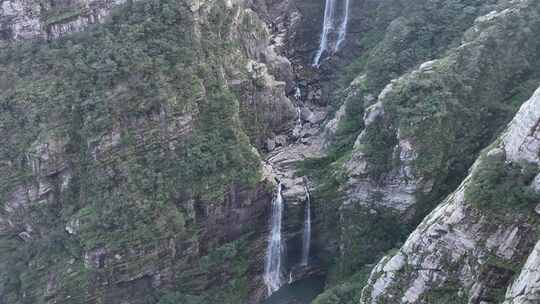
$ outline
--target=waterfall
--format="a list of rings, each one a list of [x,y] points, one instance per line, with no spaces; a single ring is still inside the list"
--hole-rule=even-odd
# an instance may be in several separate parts
[[[293,275],[292,271],[290,272],[289,273],[289,279],[288,284],[292,284],[293,282]]]
[[[301,96],[301,91],[300,87],[296,86],[295,90],[294,97],[298,103],[300,101],[302,94]]]
[[[341,45],[345,40],[347,31],[348,20],[349,16],[349,5],[350,0],[345,0],[344,13],[344,17],[340,26],[338,34],[338,38],[335,49],[336,53],[338,51]]]
[[[301,95],[301,91],[299,87],[297,86],[295,89],[294,97],[296,101],[297,122],[297,126],[300,126],[300,128],[302,124],[301,119],[301,110],[300,105]]]
[[[302,240],[303,242],[302,251],[302,255],[301,266],[307,266],[309,261],[310,246],[311,240],[311,224],[310,195],[307,186],[305,186],[306,199],[305,212],[304,221],[303,236]]]
[[[333,27],[333,18],[334,6],[335,0],[326,0],[324,16],[323,25],[320,42],[318,50],[314,59],[313,66],[317,67],[319,66],[319,62],[323,53],[327,50],[328,42],[328,35],[330,31]]]
[[[270,225],[271,228],[269,237],[265,264],[264,281],[267,287],[268,295],[270,295],[282,286],[282,256],[284,251],[281,232],[282,224],[283,203],[282,192],[282,185],[280,181],[277,188],[276,195],[272,202],[272,205]]]
[[[318,50],[313,61],[312,66],[319,67],[322,56],[327,52],[334,53],[338,51],[342,43],[345,41],[347,29],[349,13],[349,8],[350,0],[326,0],[322,31]],[[337,27],[337,33],[335,32]]]

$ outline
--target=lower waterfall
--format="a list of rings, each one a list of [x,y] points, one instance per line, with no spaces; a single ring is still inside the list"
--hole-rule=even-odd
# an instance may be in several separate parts
[[[264,281],[267,287],[268,295],[270,295],[279,289],[282,285],[282,258],[284,251],[284,249],[281,232],[282,228],[283,204],[282,191],[282,185],[280,181],[277,187],[276,196],[272,202],[272,207],[270,225],[270,232],[266,256],[264,276]]]
[[[311,223],[310,196],[309,191],[307,187],[305,187],[306,199],[303,233],[302,244],[302,253],[301,266],[307,266],[309,262],[309,258],[311,238]]]

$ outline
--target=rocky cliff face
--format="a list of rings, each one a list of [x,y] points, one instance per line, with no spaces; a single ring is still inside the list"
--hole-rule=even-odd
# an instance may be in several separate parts
[[[528,44],[535,39],[527,33],[537,32],[538,4],[532,1],[493,1],[421,2],[379,1],[378,5],[365,1],[361,6],[370,13],[362,23],[366,26],[360,36],[359,44],[364,47],[345,70],[351,85],[339,91],[335,98],[341,102],[334,119],[325,126],[326,146],[329,156],[314,167],[314,175],[319,174],[317,216],[322,251],[336,261],[331,270],[332,286],[316,303],[357,303],[371,264],[384,252],[401,247],[404,239],[423,217],[460,185],[481,150],[497,137],[522,103],[538,86],[537,46]],[[535,226],[520,227],[516,234],[525,245],[516,245],[516,261],[528,254],[534,241]],[[410,303],[437,303],[437,291],[420,298]],[[398,301],[383,297],[378,303]],[[486,299],[493,298],[492,294],[477,297]],[[478,289],[486,290],[498,288],[484,286]],[[484,280],[495,282],[490,271],[489,278]],[[464,218],[475,217],[468,213]]]
[[[341,229],[341,252],[350,261],[359,259],[368,264],[374,250],[388,250],[397,245],[410,226],[414,225],[462,180],[481,149],[494,139],[514,114],[520,103],[537,85],[539,67],[536,54],[538,46],[533,41],[533,36],[540,30],[537,26],[538,4],[531,1],[509,2],[494,4],[484,2],[458,8],[456,15],[439,20],[451,24],[460,20],[461,27],[449,26],[443,29],[434,26],[434,21],[412,12],[414,5],[406,9],[389,24],[379,44],[362,57],[367,58],[363,70],[344,92],[344,103],[339,120],[328,125],[326,146],[330,149],[343,145],[346,152],[338,152],[334,166],[342,166],[343,171],[333,169],[337,191],[344,202],[336,207]],[[385,226],[398,222],[401,226],[375,231],[355,224],[360,220],[371,224],[375,214],[379,214],[377,222]],[[422,49],[422,37],[435,39],[434,35],[441,39],[439,53],[432,47],[429,53],[413,52]],[[389,63],[380,60],[393,58],[401,63],[404,55],[409,60],[400,66],[401,70],[386,70]],[[426,26],[426,32],[413,35],[418,30],[404,26],[412,19]],[[456,7],[438,7],[437,14],[444,15]],[[391,80],[398,72],[404,75]],[[416,67],[406,72],[415,61]],[[391,58],[380,53],[395,54]],[[405,54],[409,49],[415,56]],[[376,79],[384,81],[382,86]],[[470,28],[462,27],[468,23]]]
[[[540,140],[538,141],[540,114],[540,90],[537,90],[533,97],[524,104],[501,138],[488,148],[474,166],[470,174],[456,191],[452,194],[424,220],[395,254],[386,257],[376,266],[362,295],[361,303],[435,303],[508,303],[533,303],[538,300],[538,292],[534,278],[538,270],[536,242],[538,197],[537,188]]]
[[[509,119],[513,113],[512,109],[517,87],[534,79],[538,64],[535,60],[536,45],[528,43],[532,37],[526,36],[530,31],[535,32],[537,8],[535,3],[525,1],[505,9],[477,18],[474,24],[463,36],[460,46],[450,50],[448,56],[423,63],[412,72],[390,82],[366,110],[363,123],[365,127],[356,140],[352,156],[345,166],[348,173],[352,178],[349,183],[348,198],[368,203],[373,195],[381,195],[376,204],[405,212],[417,203],[419,197],[430,195],[467,168],[471,160],[468,155],[475,155],[498,130],[495,124]],[[496,74],[495,70],[508,72],[491,79],[491,75]],[[507,42],[504,37],[511,34],[515,39]],[[524,23],[515,28],[516,21]],[[496,105],[506,106],[507,110]],[[381,127],[387,130],[381,133]]]
[[[288,60],[278,55],[270,45],[270,33],[265,23],[243,1],[186,1],[118,3],[109,2],[55,3],[3,1],[1,19],[4,47],[0,60],[2,96],[0,167],[3,173],[1,196],[0,235],[2,262],[0,303],[140,303],[178,301],[256,303],[264,296],[261,278],[267,226],[267,213],[273,192],[273,181],[262,179],[259,153],[253,147],[289,127],[296,115],[293,106],[285,94],[292,71]],[[103,23],[75,35],[90,23]],[[44,38],[52,41],[47,44],[33,38]]]
[[[73,32],[78,32],[83,30],[90,25],[103,22],[110,13],[112,9],[126,2],[121,0],[109,1],[26,1],[2,1],[0,11],[0,38],[5,41],[24,39],[34,39],[38,38],[49,39],[57,38]]]

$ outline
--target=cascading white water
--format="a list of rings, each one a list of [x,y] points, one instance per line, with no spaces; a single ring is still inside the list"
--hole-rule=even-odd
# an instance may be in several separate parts
[[[297,86],[295,89],[294,97],[296,101],[296,105],[297,119],[296,126],[300,128],[300,130],[302,126],[301,115],[301,110],[300,106],[301,96],[301,91],[299,87]]]
[[[294,97],[298,103],[298,101],[300,101],[302,94],[301,96],[301,91],[300,87],[297,86],[295,89]]]
[[[303,240],[302,255],[301,266],[307,266],[309,262],[310,245],[311,239],[311,224],[310,195],[307,186],[305,187],[306,199],[305,212],[303,232]]]
[[[318,68],[323,55],[328,52],[333,53],[337,52],[345,40],[347,31],[349,12],[349,8],[350,0],[326,0],[322,31],[318,50],[311,65]],[[337,33],[335,32],[337,27]]]
[[[289,279],[288,284],[292,284],[293,282],[293,275],[292,271],[290,272],[289,273]]]
[[[320,42],[318,50],[314,59],[313,66],[318,67],[321,58],[323,53],[327,50],[328,44],[328,35],[333,27],[333,15],[334,11],[333,7],[334,7],[335,0],[326,0],[324,16],[323,25]]]
[[[282,257],[284,249],[281,232],[282,224],[283,209],[282,186],[281,181],[277,186],[276,196],[272,202],[272,211],[270,223],[271,228],[268,243],[265,266],[264,281],[267,287],[268,295],[270,295],[282,286]]]
[[[349,8],[350,0],[345,0],[344,13],[344,17],[340,26],[338,33],[338,39],[336,43],[335,51],[337,52],[341,46],[341,44],[345,41],[347,30],[349,14]]]

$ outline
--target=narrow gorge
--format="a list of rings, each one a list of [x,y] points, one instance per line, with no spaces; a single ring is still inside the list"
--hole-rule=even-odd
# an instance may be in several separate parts
[[[0,304],[540,304],[540,39],[540,1],[533,0],[57,0],[0,0]]]

